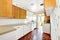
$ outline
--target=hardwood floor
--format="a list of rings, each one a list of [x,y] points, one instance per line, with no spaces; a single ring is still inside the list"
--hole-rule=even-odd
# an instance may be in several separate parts
[[[17,40],[51,40],[50,35],[46,33],[45,34],[44,32],[42,37],[40,31],[37,31],[40,29],[36,29],[34,30],[23,37]]]

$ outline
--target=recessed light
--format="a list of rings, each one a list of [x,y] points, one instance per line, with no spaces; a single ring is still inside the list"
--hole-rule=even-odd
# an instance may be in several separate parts
[[[43,3],[39,5],[41,6],[45,5],[43,4]]]
[[[29,4],[32,6],[35,4],[33,3]]]

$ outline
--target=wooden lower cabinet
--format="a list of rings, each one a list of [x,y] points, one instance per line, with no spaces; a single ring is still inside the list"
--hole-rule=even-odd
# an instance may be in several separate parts
[[[12,9],[13,17],[13,18],[18,19],[25,19],[26,17],[26,10],[25,10],[13,5]]]

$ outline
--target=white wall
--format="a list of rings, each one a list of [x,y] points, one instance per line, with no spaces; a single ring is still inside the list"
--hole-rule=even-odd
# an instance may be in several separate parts
[[[51,14],[51,36],[52,40],[60,40],[60,0],[56,0],[56,3],[57,5],[54,11],[55,12]]]
[[[49,33],[51,33],[50,30],[50,26],[51,28],[50,24],[43,24],[43,32],[51,34]]]
[[[58,27],[57,31],[58,35],[58,40],[60,40],[60,9],[59,7],[58,18]]]
[[[25,22],[31,22],[32,24],[32,31],[35,27],[36,29],[36,15],[35,15],[31,12],[27,11],[27,21]],[[33,19],[34,22],[32,22]]]
[[[54,13],[51,15],[51,36],[52,36],[52,40],[60,40],[60,39],[59,39],[60,38],[60,31],[59,31],[60,30],[60,9],[58,7],[55,8]],[[59,37],[59,38],[58,38]]]
[[[24,23],[25,20],[23,19],[0,19],[0,25],[4,25],[15,24],[19,24]]]

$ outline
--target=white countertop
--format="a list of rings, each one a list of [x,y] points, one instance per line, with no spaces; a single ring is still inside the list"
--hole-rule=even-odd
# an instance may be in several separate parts
[[[4,27],[0,26],[0,35],[10,32],[14,30],[17,30],[13,27],[6,27],[8,26]]]

